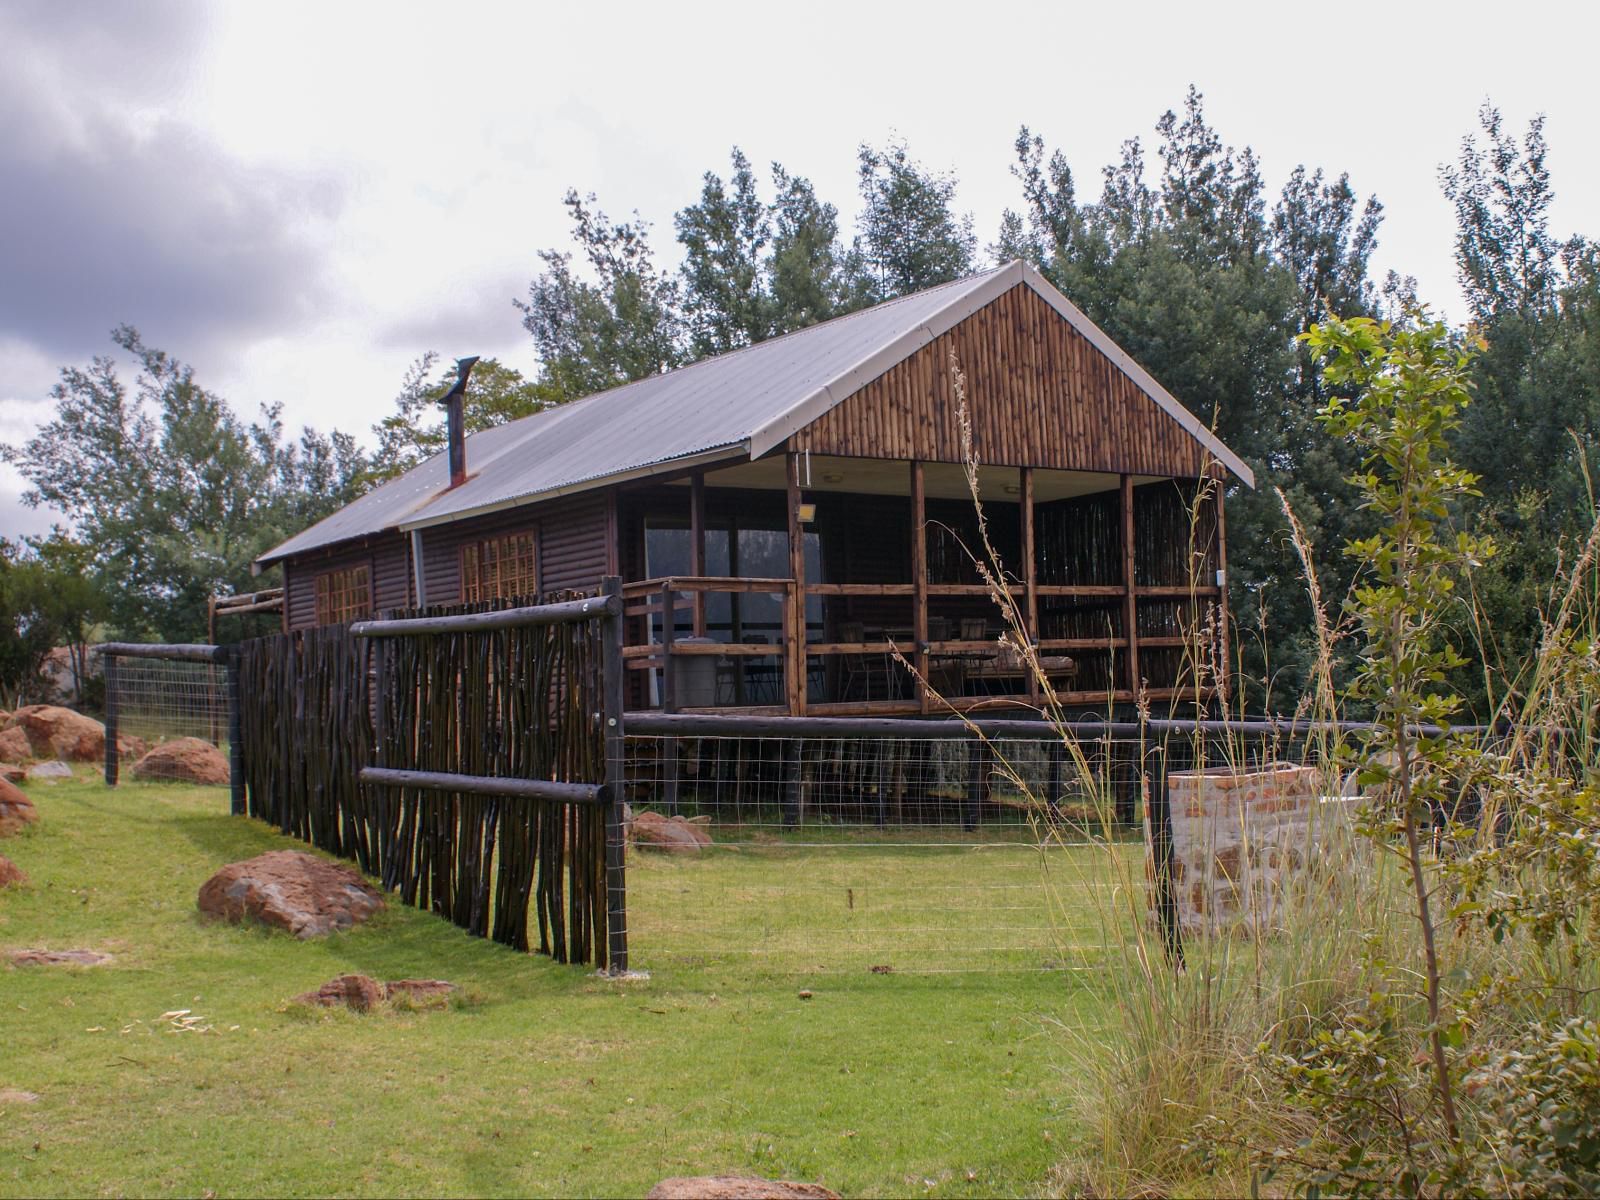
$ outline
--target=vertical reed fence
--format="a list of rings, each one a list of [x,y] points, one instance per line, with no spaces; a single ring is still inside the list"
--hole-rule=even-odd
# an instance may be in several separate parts
[[[618,599],[609,595],[542,605],[474,605],[315,629],[246,642],[238,650],[242,737],[248,812],[303,840],[355,861],[408,903],[436,913],[477,935],[570,962],[627,968],[619,794],[607,775],[606,722],[620,720],[620,696],[606,685],[612,659],[620,663]]]

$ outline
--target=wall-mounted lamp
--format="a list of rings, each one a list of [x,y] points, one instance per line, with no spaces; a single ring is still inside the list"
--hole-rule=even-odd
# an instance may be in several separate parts
[[[816,503],[802,502],[797,505],[797,519],[800,524],[807,524],[814,522],[816,515]]]
[[[1004,493],[1011,495],[1016,495],[1020,493],[1020,485],[1014,484],[1006,484],[1004,487]]]

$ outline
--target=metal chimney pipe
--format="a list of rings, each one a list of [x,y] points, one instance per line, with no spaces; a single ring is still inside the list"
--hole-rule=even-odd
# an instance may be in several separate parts
[[[464,418],[464,395],[469,377],[474,366],[480,359],[476,356],[457,359],[458,377],[456,383],[441,402],[446,407],[450,481],[449,487],[453,489],[465,483],[467,477],[465,447]]]

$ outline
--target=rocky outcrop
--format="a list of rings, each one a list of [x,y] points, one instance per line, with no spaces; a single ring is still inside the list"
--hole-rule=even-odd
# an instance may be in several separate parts
[[[649,810],[634,814],[629,824],[629,834],[634,844],[644,849],[658,850],[670,853],[694,853],[714,843],[704,824],[678,816],[667,817]]]
[[[21,729],[29,742],[34,757],[81,762],[101,761],[104,754],[104,727],[100,722],[66,708],[50,705],[33,705],[17,709],[7,724],[7,729]]]
[[[32,765],[25,770],[25,778],[29,780],[43,780],[50,781],[73,778],[73,771],[69,764],[61,761],[52,759]]]
[[[380,1003],[386,998],[383,984],[369,976],[361,974],[347,974],[333,978],[315,991],[303,994],[295,998],[298,1002],[326,1007],[345,1006],[357,1012],[366,1012]]]
[[[185,737],[157,745],[137,761],[129,772],[134,779],[174,781],[208,785],[227,785],[231,779],[228,760],[213,743],[197,738]]]
[[[694,1177],[671,1177],[658,1182],[647,1194],[647,1200],[840,1200],[839,1193],[819,1184],[722,1175]]]
[[[72,949],[60,951],[37,949],[10,951],[6,956],[14,966],[79,966],[90,967],[104,965],[112,960],[110,955],[85,949]]]
[[[302,939],[320,936],[362,923],[383,906],[382,894],[365,882],[353,868],[321,859],[303,851],[272,851],[222,868],[199,889],[198,906],[202,912],[230,921],[254,920],[285,930]]]
[[[15,785],[7,781],[0,781],[0,837],[10,836],[38,819],[37,811],[31,799]]]
[[[23,782],[27,775],[27,768],[19,765],[0,763],[0,779],[7,783],[16,784]]]
[[[22,728],[8,728],[0,727],[0,762],[21,763],[33,757],[31,744]]]
[[[19,887],[27,883],[27,875],[7,857],[0,855],[0,889],[15,886]]]
[[[384,983],[365,975],[349,974],[336,977],[315,990],[295,997],[295,1002],[326,1007],[345,1006],[357,1012],[367,1012],[385,1000],[401,999],[416,1007],[443,1006],[451,994],[458,990],[457,985],[444,980],[397,980]]]

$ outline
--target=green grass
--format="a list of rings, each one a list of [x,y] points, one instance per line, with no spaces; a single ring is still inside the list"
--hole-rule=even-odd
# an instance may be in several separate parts
[[[0,1086],[41,1095],[0,1113],[0,1194],[477,1194],[640,1195],[664,1175],[727,1171],[822,1181],[847,1195],[991,1195],[1036,1193],[1078,1129],[1059,1027],[1098,1027],[1102,1013],[1077,971],[977,970],[998,947],[996,915],[959,899],[1043,882],[1036,851],[870,847],[838,851],[757,847],[690,860],[629,859],[634,956],[650,979],[621,984],[472,938],[437,918],[396,905],[362,929],[317,942],[200,919],[194,893],[219,864],[295,843],[258,823],[228,816],[222,790],[127,784],[114,791],[88,780],[31,789],[43,820],[2,847],[32,878],[27,889],[0,892],[0,948],[94,948],[116,955],[112,965],[91,969],[0,968]],[[335,975],[358,970],[379,978],[440,977],[462,984],[472,1001],[440,1012],[324,1013],[287,1002]],[[1034,919],[1012,967],[1049,960],[1050,927]],[[184,1008],[205,1019],[209,1032],[174,1032],[161,1014]],[[957,899],[925,903],[931,885]],[[928,942],[929,911],[946,932]],[[919,975],[917,965],[962,969]],[[888,958],[892,974],[867,971]]]

